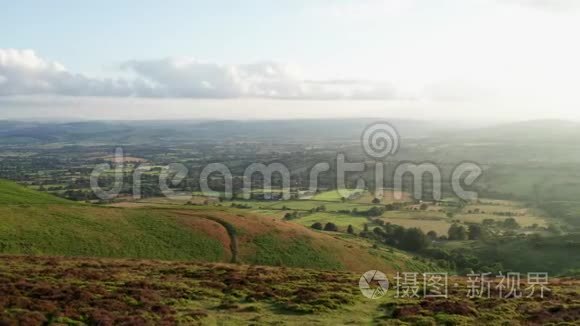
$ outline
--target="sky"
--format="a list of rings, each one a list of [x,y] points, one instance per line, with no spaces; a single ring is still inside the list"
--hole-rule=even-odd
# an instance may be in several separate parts
[[[53,120],[110,119],[135,120],[160,119],[256,119],[378,117],[467,120],[580,119],[580,44],[577,40],[580,29],[580,0],[374,0],[186,1],[23,1],[4,3],[0,16],[0,119],[49,119]]]

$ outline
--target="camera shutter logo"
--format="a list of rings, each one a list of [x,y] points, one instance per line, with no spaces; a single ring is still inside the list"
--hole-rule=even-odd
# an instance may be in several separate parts
[[[389,282],[385,274],[379,271],[375,270],[371,270],[364,273],[361,277],[359,281],[359,287],[362,294],[366,297],[370,299],[377,299],[383,297],[387,292],[389,286]]]

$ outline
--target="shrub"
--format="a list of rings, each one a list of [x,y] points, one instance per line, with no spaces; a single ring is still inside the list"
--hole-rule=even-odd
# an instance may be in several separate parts
[[[349,234],[354,234],[354,229],[352,225],[348,225],[347,232]]]
[[[329,222],[324,226],[324,231],[329,231],[336,232],[338,231],[338,227],[333,223]]]
[[[321,230],[323,229],[321,228],[323,228],[321,223],[320,222],[316,222],[312,224],[311,227],[312,229]]]

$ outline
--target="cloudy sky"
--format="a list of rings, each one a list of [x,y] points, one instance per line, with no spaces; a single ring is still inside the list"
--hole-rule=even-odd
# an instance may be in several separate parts
[[[3,5],[0,18],[0,119],[212,119],[374,117],[501,120],[557,118],[580,120],[580,0],[413,0],[163,1],[34,1],[22,0]]]

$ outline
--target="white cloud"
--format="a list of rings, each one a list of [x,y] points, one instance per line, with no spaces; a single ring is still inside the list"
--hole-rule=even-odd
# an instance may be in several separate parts
[[[305,10],[305,15],[313,17],[317,19],[326,19],[333,18],[345,22],[367,22],[370,20],[383,20],[386,18],[391,18],[396,17],[414,8],[417,1],[413,0],[352,0],[348,1],[335,1],[318,3],[314,3]]]
[[[138,94],[143,96],[184,98],[239,98],[243,97],[260,98],[305,99],[388,99],[393,98],[395,93],[391,87],[387,87],[382,83],[374,83],[353,80],[336,82],[336,80],[305,80],[299,68],[291,65],[269,62],[246,64],[223,65],[214,63],[203,62],[192,58],[168,58],[159,60],[131,61],[125,63],[123,67],[132,71],[148,86],[138,90]]]
[[[231,64],[227,65],[205,62],[186,57],[155,60],[135,60],[124,63],[121,68],[135,73],[135,78],[117,79],[99,79],[68,71],[62,64],[42,58],[32,50],[0,49],[0,96],[43,94],[79,96],[95,96],[124,97],[128,96],[170,98],[261,98],[296,99],[392,99],[395,93],[391,87],[382,83],[376,83],[352,81],[337,83],[333,80],[308,81],[303,78],[299,68],[291,65],[272,62],[264,62],[249,64]]]
[[[580,8],[580,1],[576,0],[498,0],[505,3],[514,4],[536,8],[540,9],[557,10],[559,11],[564,10],[572,10]]]
[[[0,96],[12,95],[33,94],[81,95],[96,96],[106,95],[111,96],[120,96],[131,95],[131,85],[121,80],[89,78],[81,74],[75,74],[67,71],[62,64],[39,57],[33,50],[0,49]]]

